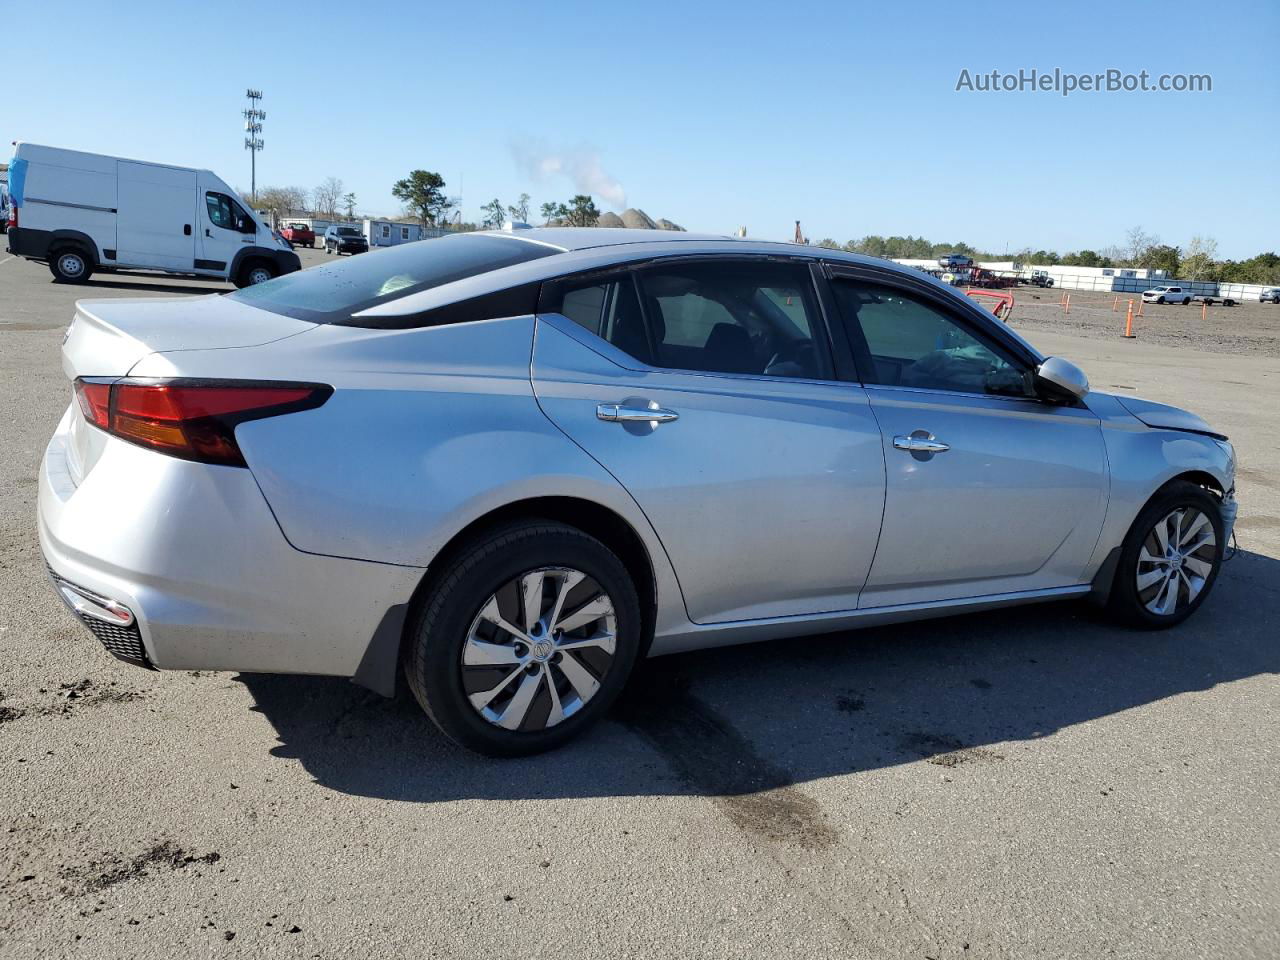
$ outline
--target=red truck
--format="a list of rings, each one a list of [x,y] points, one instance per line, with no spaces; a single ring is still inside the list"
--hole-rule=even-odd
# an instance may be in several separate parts
[[[304,246],[314,248],[316,244],[316,235],[311,227],[299,222],[290,222],[280,231],[281,235],[290,243],[291,247]]]

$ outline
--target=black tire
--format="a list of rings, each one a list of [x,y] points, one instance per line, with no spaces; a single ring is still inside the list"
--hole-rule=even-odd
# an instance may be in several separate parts
[[[48,264],[55,282],[80,283],[86,282],[93,272],[93,261],[81,247],[64,247],[53,251],[49,255]]]
[[[1123,622],[1136,627],[1148,629],[1163,629],[1179,624],[1196,611],[1209,595],[1220,571],[1225,548],[1224,532],[1220,502],[1204,488],[1186,481],[1175,481],[1159,491],[1137,516],[1123,543],[1108,603],[1111,614]],[[1156,524],[1175,510],[1191,506],[1205,514],[1212,526],[1215,539],[1212,555],[1212,568],[1199,592],[1187,605],[1167,614],[1158,614],[1149,610],[1141,598],[1137,582],[1139,557],[1144,545]]]
[[[1182,301],[1182,305],[1188,305],[1191,303],[1191,299],[1189,297],[1185,297]]]
[[[261,260],[251,260],[242,265],[234,280],[234,285],[238,288],[242,289],[275,277],[277,272],[274,266],[269,261]],[[265,279],[261,276],[265,274]]]
[[[1162,296],[1157,298],[1156,303],[1159,304],[1163,304],[1166,302],[1164,297]]]
[[[641,646],[642,618],[635,586],[623,563],[604,544],[576,528],[550,521],[525,521],[488,533],[452,557],[420,605],[410,625],[403,665],[406,679],[420,705],[444,734],[460,745],[490,756],[523,756],[557,748],[602,718],[623,688]],[[467,697],[462,665],[463,649],[484,605],[503,587],[526,573],[548,567],[568,567],[586,574],[611,600],[616,618],[616,642],[613,656],[597,679],[599,686],[575,713],[556,724],[539,729],[507,730],[482,716]]]

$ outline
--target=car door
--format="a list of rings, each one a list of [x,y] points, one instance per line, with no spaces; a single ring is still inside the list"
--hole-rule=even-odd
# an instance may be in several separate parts
[[[829,344],[809,264],[763,258],[681,259],[544,285],[531,372],[538,401],[551,420],[616,477],[635,499],[660,536],[679,579],[689,617],[700,624],[855,609],[874,554],[884,499],[884,464],[879,431],[862,386],[833,379]]]
[[[226,193],[212,189],[205,189],[201,198],[201,232],[200,241],[201,257],[196,263],[197,270],[219,273],[225,275],[240,248],[254,243],[256,239],[256,226],[234,199]],[[252,225],[252,232],[247,232],[245,227]]]
[[[862,607],[939,601],[1078,585],[1100,534],[1108,493],[1107,461],[1099,419],[1084,406],[1045,402],[1031,393],[1032,359],[1016,341],[1000,334],[994,322],[978,318],[941,291],[858,272],[832,278],[832,291],[883,437],[886,466],[886,505],[879,546],[862,597]]]

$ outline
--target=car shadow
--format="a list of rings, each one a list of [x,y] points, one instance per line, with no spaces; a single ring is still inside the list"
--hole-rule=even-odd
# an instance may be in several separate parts
[[[124,280],[91,278],[79,285],[88,288],[101,288],[127,290],[135,290],[145,292],[164,292],[199,295],[231,292],[234,288],[227,284],[213,286],[190,283],[182,284],[160,281],[149,281],[144,278],[133,280]]]
[[[496,761],[474,755],[443,738],[408,695],[388,701],[338,678],[239,675],[279,737],[274,756],[297,758],[318,783],[344,793],[414,802],[437,802],[463,798],[508,799],[683,794],[730,798],[761,798],[784,809],[762,814],[784,824],[804,820],[789,806],[806,800],[793,784],[925,759],[944,766],[1001,761],[1001,744],[1036,739],[1138,706],[1261,674],[1280,672],[1280,560],[1243,551],[1225,567],[1209,603],[1185,624],[1168,631],[1136,631],[1112,625],[1084,603],[1052,603],[904,625],[656,658],[641,665],[609,719],[566,748],[537,757]]]

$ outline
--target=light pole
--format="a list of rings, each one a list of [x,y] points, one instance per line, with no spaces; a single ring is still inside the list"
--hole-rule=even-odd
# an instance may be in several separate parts
[[[258,102],[262,99],[263,95],[261,91],[250,87],[245,94],[251,105],[242,111],[245,121],[244,127],[246,132],[244,143],[246,149],[251,152],[251,196],[256,205],[256,153],[264,148],[264,142],[259,136],[262,130],[262,123],[266,116],[265,111],[258,109]]]

